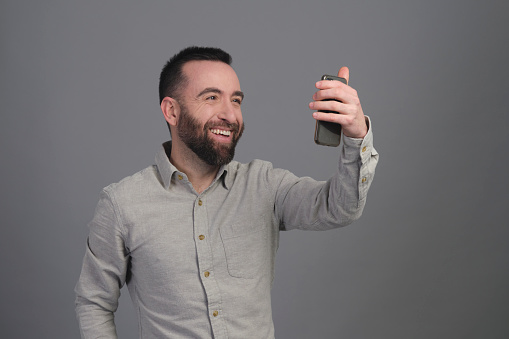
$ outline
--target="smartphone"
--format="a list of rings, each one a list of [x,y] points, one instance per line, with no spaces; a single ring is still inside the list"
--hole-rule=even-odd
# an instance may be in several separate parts
[[[341,125],[336,123],[322,121],[316,120],[314,139],[315,143],[321,145],[337,147],[340,143],[341,137]],[[323,75],[321,79],[322,80],[340,81],[347,85],[346,79],[337,76],[327,75]],[[325,110],[321,110],[318,112],[333,113],[339,114],[338,112],[334,111]],[[333,99],[324,99],[327,100],[335,100]]]

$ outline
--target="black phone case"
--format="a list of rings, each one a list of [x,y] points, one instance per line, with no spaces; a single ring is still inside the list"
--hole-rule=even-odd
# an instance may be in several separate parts
[[[321,145],[337,147],[340,143],[341,137],[341,125],[334,123],[322,121],[316,121],[314,139],[315,143]],[[347,85],[346,79],[337,76],[327,75],[323,75],[321,80],[327,80],[340,81]],[[325,110],[321,110],[318,112],[333,113],[339,114],[338,112]],[[332,99],[326,99],[329,100],[334,100]]]

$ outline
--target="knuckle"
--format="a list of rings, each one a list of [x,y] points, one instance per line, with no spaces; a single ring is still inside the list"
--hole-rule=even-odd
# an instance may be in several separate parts
[[[352,125],[354,122],[354,117],[350,115],[347,115],[345,118],[345,123],[348,125]]]

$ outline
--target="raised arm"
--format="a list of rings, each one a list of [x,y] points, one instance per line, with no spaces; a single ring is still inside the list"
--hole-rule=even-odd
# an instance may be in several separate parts
[[[281,224],[281,229],[301,229],[324,230],[347,225],[360,217],[366,202],[366,197],[374,175],[379,156],[373,146],[373,137],[370,119],[364,115],[356,89],[340,82],[324,80],[316,83],[318,90],[313,96],[314,101],[309,104],[310,109],[335,111],[340,114],[317,112],[312,113],[315,119],[341,124],[343,131],[343,141],[340,147],[338,166],[336,173],[326,182],[318,182],[310,178],[297,178],[291,173],[282,171],[279,176],[280,180],[277,184],[276,197],[276,212]],[[349,69],[342,66],[337,75],[349,80]],[[321,101],[325,99],[335,99],[330,101]]]

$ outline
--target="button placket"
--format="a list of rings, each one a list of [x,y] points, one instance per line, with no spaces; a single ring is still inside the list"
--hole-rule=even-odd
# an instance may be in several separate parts
[[[198,250],[199,259],[200,271],[209,269],[212,263],[210,259],[212,257],[210,248],[207,243],[203,241],[205,237],[202,233],[198,237],[199,240],[196,245]],[[204,223],[200,223],[199,227],[196,227],[195,230],[198,234],[204,232],[208,226],[208,221],[206,218],[206,214],[204,209],[203,202],[202,198],[198,197],[196,211],[196,215],[203,215],[203,219]],[[203,271],[203,276],[207,278],[209,277],[210,273],[209,271]]]
[[[223,332],[223,326],[220,320],[219,313],[217,310],[221,309],[221,300],[219,288],[213,274],[212,251],[208,236],[208,223],[206,205],[206,197],[202,195],[196,198],[194,210],[194,226],[195,242],[198,258],[198,269],[200,273],[201,279],[207,298],[208,308],[211,310],[216,310],[209,314],[214,320],[213,329],[214,333],[219,333]]]

